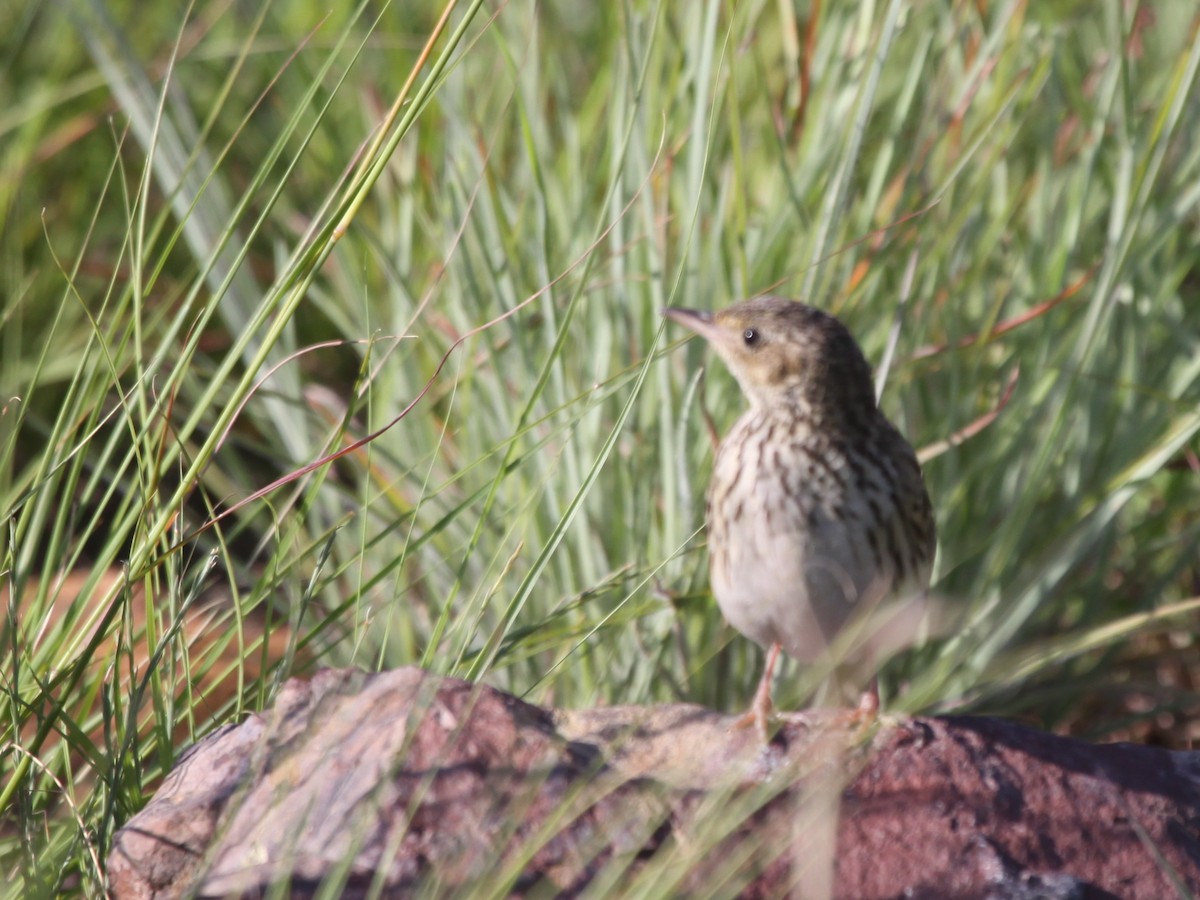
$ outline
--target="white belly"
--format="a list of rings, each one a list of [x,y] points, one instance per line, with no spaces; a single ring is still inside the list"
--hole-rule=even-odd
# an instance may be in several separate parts
[[[762,453],[742,446],[741,457],[725,450],[739,440],[738,430],[750,424],[744,418],[728,436],[715,463],[710,498],[709,544],[712,588],[722,612],[734,627],[765,647],[778,641],[789,655],[803,662],[812,662],[828,649],[838,632],[857,611],[875,607],[893,589],[893,568],[887,564],[886,532],[867,524],[882,519],[885,526],[894,510],[885,490],[877,492],[852,478],[837,454],[825,455],[822,466],[801,464],[787,467],[762,463]]]

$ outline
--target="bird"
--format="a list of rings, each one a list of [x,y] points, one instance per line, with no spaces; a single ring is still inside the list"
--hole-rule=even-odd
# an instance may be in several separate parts
[[[870,365],[852,334],[835,316],[799,301],[767,294],[712,312],[676,307],[665,308],[662,315],[702,336],[734,376],[749,405],[721,441],[712,466],[706,510],[710,587],[725,618],[737,630],[766,649],[765,666],[749,710],[734,725],[754,725],[765,743],[769,738],[774,673],[781,650],[802,663],[819,662],[850,622],[860,622],[884,603],[927,595],[937,543],[934,513],[915,451],[878,406]],[[872,719],[879,710],[878,684],[873,672],[860,700],[858,714]]]

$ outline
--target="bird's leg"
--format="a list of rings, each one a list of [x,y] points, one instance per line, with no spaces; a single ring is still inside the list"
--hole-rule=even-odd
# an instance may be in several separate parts
[[[878,675],[872,675],[867,690],[863,692],[860,698],[856,714],[859,720],[863,722],[869,722],[878,717],[880,706]]]
[[[873,675],[866,690],[861,694],[857,707],[849,710],[841,710],[835,714],[833,721],[839,726],[851,731],[859,731],[875,723],[879,717],[880,701],[878,679],[877,675]]]
[[[771,693],[774,670],[781,650],[781,643],[775,642],[769,648],[764,671],[757,688],[750,709],[731,724],[731,730],[743,728],[753,724],[764,744],[769,742],[769,721],[773,708]]]
[[[763,674],[758,686],[748,715],[752,715],[755,726],[764,743],[769,741],[769,720],[773,710],[772,693],[774,672],[781,649],[781,643],[775,642],[771,646],[768,652]]]

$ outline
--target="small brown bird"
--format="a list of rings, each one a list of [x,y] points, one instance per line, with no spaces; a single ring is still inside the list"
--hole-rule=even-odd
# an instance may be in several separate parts
[[[796,301],[768,295],[712,313],[668,307],[663,315],[703,336],[732,371],[750,405],[723,440],[717,452],[708,493],[707,520],[711,586],[723,614],[735,628],[769,650],[752,707],[738,724],[753,724],[767,738],[773,673],[781,648],[801,662],[817,662],[846,624],[890,598],[925,595],[937,544],[932,510],[915,452],[877,406],[870,367],[851,333],[835,317]],[[874,676],[859,709],[872,716],[879,706]]]

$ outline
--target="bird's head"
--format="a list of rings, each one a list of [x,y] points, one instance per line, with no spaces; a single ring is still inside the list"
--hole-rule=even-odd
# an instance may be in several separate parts
[[[865,403],[875,407],[874,390],[870,368],[853,336],[835,317],[799,302],[780,297],[764,296],[730,306],[714,313],[682,308],[666,308],[663,315],[703,336],[728,366],[752,405],[769,407],[786,402],[819,408],[834,405],[858,406]]]

